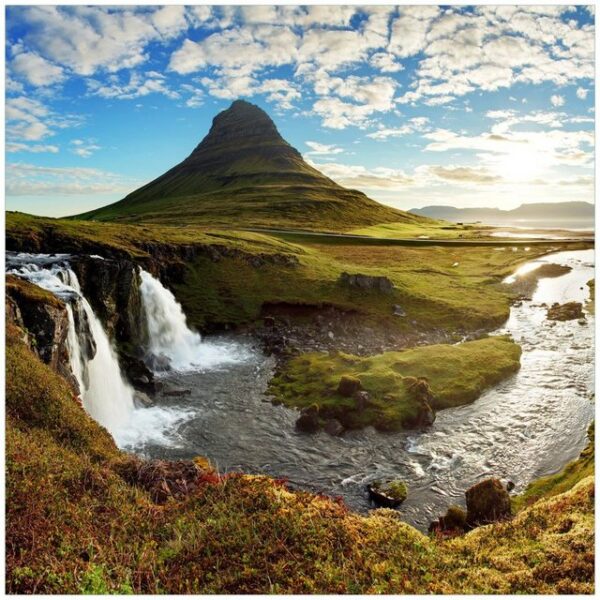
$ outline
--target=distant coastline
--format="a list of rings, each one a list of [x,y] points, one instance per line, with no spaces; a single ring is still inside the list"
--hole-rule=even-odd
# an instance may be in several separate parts
[[[459,208],[452,206],[429,206],[417,209],[410,209],[411,213],[432,218],[446,220],[454,222],[480,222],[487,225],[503,227],[512,227],[526,229],[534,228],[545,229],[556,229],[578,231],[586,231],[594,228],[594,222],[595,208],[593,204],[585,202],[564,202],[560,203],[540,203],[524,204],[513,210],[503,210],[496,208]]]

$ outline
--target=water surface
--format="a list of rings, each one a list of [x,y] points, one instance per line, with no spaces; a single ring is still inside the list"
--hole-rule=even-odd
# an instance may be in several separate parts
[[[510,319],[498,332],[511,334],[523,347],[521,371],[485,393],[471,405],[440,411],[433,426],[426,431],[385,434],[370,428],[335,438],[323,432],[311,435],[299,434],[293,429],[298,412],[268,403],[264,393],[273,369],[273,360],[264,356],[248,341],[238,341],[246,360],[203,372],[173,373],[163,378],[166,388],[190,389],[190,395],[178,398],[159,396],[157,408],[170,415],[168,423],[144,425],[144,410],[140,410],[139,431],[132,431],[127,448],[148,457],[189,458],[198,455],[208,456],[222,472],[236,470],[288,478],[292,486],[342,496],[350,507],[363,512],[370,508],[364,485],[377,477],[401,478],[409,484],[409,497],[399,510],[406,521],[424,529],[452,503],[464,504],[464,490],[484,477],[496,476],[514,481],[518,493],[533,479],[557,471],[578,455],[586,443],[586,430],[594,415],[593,397],[594,317],[588,313],[586,323],[546,321],[544,303],[587,300],[589,292],[586,282],[594,277],[592,250],[559,253],[536,260],[570,265],[572,271],[558,278],[541,280],[532,300],[512,308]]]

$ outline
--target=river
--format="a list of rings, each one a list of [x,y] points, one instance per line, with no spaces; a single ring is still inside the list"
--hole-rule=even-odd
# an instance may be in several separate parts
[[[508,333],[523,346],[521,371],[485,393],[473,404],[439,412],[433,426],[426,431],[385,434],[370,428],[334,438],[324,432],[308,435],[295,432],[296,411],[272,405],[264,395],[275,364],[247,340],[237,340],[239,361],[205,370],[171,373],[162,378],[166,388],[184,388],[192,393],[182,397],[158,396],[155,408],[137,410],[136,423],[122,443],[126,449],[148,457],[176,459],[207,455],[221,472],[239,471],[265,474],[288,479],[290,486],[342,497],[351,508],[363,512],[371,508],[365,489],[366,483],[378,478],[400,478],[408,483],[409,497],[399,510],[403,519],[423,530],[451,504],[464,504],[464,491],[482,478],[496,476],[513,481],[516,494],[535,478],[556,472],[578,455],[586,443],[586,430],[594,415],[594,316],[588,311],[586,323],[546,321],[544,303],[586,300],[590,296],[586,282],[594,277],[594,250],[561,252],[535,260],[534,264],[547,262],[570,265],[572,270],[561,277],[541,280],[532,299],[512,308],[508,322],[495,333]],[[213,338],[212,344],[231,344],[231,339]]]

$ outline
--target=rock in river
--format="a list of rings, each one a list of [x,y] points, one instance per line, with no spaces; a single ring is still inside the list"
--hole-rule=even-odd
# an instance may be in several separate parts
[[[407,497],[408,491],[406,484],[399,480],[394,480],[385,482],[377,481],[368,484],[367,489],[371,500],[379,506],[391,508],[399,506]]]
[[[585,318],[582,308],[582,304],[578,302],[568,302],[561,305],[555,302],[547,311],[547,318],[551,320],[562,321],[572,320]]]

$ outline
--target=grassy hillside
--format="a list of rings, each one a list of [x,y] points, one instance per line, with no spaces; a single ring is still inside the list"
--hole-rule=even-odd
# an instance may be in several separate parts
[[[428,219],[390,208],[373,201],[361,192],[342,187],[305,162],[300,153],[284,140],[267,114],[255,105],[242,101],[237,101],[214,118],[210,132],[186,159],[156,179],[116,203],[82,215],[76,218],[109,221],[233,226],[296,227],[337,231],[389,222],[428,223]]]
[[[146,263],[156,260],[163,269],[177,268],[178,277],[171,284],[192,325],[201,329],[249,324],[260,318],[265,306],[278,305],[316,307],[332,306],[357,316],[363,325],[384,331],[407,332],[441,330],[451,332],[495,327],[508,317],[512,294],[500,281],[522,263],[561,245],[532,246],[530,250],[486,247],[405,247],[392,244],[371,246],[357,240],[327,240],[282,236],[231,230],[217,230],[194,226],[134,225],[43,218],[17,213],[7,213],[6,222],[7,249],[40,252],[73,252],[128,257]],[[349,288],[340,284],[339,277],[344,272],[388,277],[394,287],[391,295]],[[395,305],[400,305],[407,314],[404,318],[393,315]],[[194,247],[198,250],[194,256],[185,258]],[[215,248],[221,256],[215,259]]]
[[[340,503],[322,496],[288,490],[285,484],[265,477],[239,476],[220,477],[206,469],[198,471],[190,492],[158,502],[155,490],[182,466],[178,463],[144,463],[117,451],[108,433],[87,416],[64,381],[35,357],[20,340],[21,336],[10,324],[7,330],[6,451],[7,520],[6,537],[6,584],[8,593],[524,593],[591,593],[593,589],[593,480],[590,476],[565,493],[531,505],[510,522],[480,528],[462,537],[446,540],[426,537],[401,521],[393,510],[377,510],[366,517],[351,513]]]

